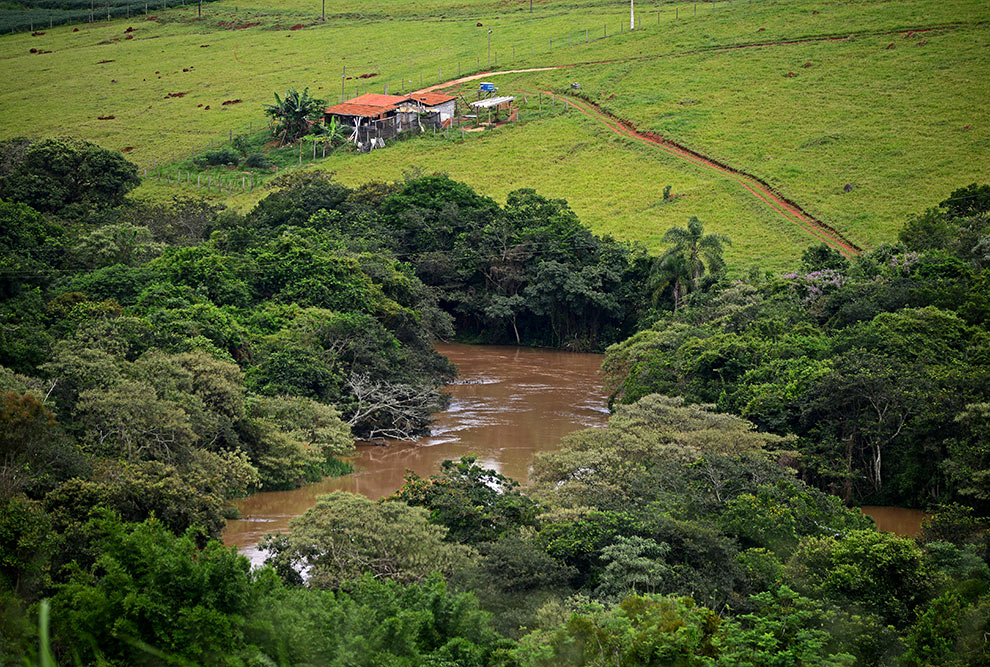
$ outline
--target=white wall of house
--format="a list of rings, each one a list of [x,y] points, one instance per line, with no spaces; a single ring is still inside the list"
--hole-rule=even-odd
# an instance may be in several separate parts
[[[433,106],[425,107],[426,111],[439,111],[441,122],[444,122],[454,117],[455,113],[455,99],[442,104]]]

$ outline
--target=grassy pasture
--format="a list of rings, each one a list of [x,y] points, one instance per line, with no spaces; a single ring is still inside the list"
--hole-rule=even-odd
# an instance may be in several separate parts
[[[837,227],[865,248],[893,238],[904,219],[968,182],[990,180],[990,112],[979,100],[990,100],[990,31],[982,26],[907,35],[870,37],[694,55],[652,62],[629,63],[529,75],[524,82],[529,86],[565,91],[569,81],[581,81],[582,94],[616,115],[760,177],[822,219]]]
[[[261,105],[290,86],[309,89],[334,101],[340,94],[342,66],[350,77],[375,73],[374,78],[345,80],[346,93],[409,90],[486,66],[488,28],[499,69],[633,59],[628,62],[580,66],[554,72],[499,77],[503,90],[563,89],[579,80],[586,96],[616,114],[762,178],[866,247],[893,237],[903,218],[967,181],[987,179],[987,60],[989,5],[968,0],[850,0],[770,0],[700,3],[695,17],[693,3],[636,3],[643,29],[615,35],[628,16],[627,4],[597,0],[537,1],[532,15],[525,0],[361,0],[327,3],[327,22],[319,22],[319,2],[287,0],[276,8],[256,0],[216,0],[197,21],[194,9],[172,10],[149,21],[138,18],[47,30],[44,36],[0,36],[0,136],[69,134],[128,151],[129,158],[145,167],[179,162],[239,132],[264,126]],[[335,155],[322,165],[350,185],[373,178],[397,178],[409,167],[446,172],[499,199],[518,186],[565,198],[594,229],[658,247],[662,231],[694,214],[735,240],[729,260],[772,268],[789,265],[811,240],[728,181],[619,137],[576,115],[524,123],[454,145],[423,138],[368,155]],[[850,34],[856,39],[730,50],[728,46]],[[956,30],[925,33],[909,39],[871,33],[950,24]],[[168,196],[176,190],[150,182],[139,191],[148,196]],[[656,205],[665,184],[685,197],[670,204]],[[244,207],[252,198],[242,194],[230,202]]]
[[[487,28],[493,28],[493,59],[500,67],[556,64],[653,55],[758,40],[787,39],[859,29],[880,29],[964,20],[964,8],[973,2],[904,0],[894,3],[858,0],[847,3],[801,0],[719,3],[702,7],[697,18],[690,14],[691,3],[678,3],[681,18],[675,20],[670,4],[661,5],[661,24],[656,25],[648,3],[639,3],[644,30],[593,40],[607,24],[610,36],[628,16],[626,8],[615,3],[537,3],[537,12],[518,11],[525,4],[455,0],[451,3],[390,0],[327,3],[332,19],[319,24],[317,3],[291,0],[277,8],[239,4],[238,0],[220,0],[205,7],[203,20],[195,20],[195,9],[171,10],[155,20],[132,19],[51,29],[38,38],[25,34],[0,36],[0,136],[70,133],[118,149],[132,147],[130,158],[144,166],[169,161],[203,147],[227,132],[263,122],[259,106],[290,86],[308,87],[332,99],[339,97],[343,65],[351,76],[377,74],[373,79],[345,81],[347,93],[415,88],[487,65]],[[223,101],[238,99],[241,104],[222,106]],[[183,98],[166,98],[169,93],[186,93]],[[244,30],[230,27],[258,23]],[[585,27],[591,42],[583,43]],[[30,53],[31,48],[53,53]]]

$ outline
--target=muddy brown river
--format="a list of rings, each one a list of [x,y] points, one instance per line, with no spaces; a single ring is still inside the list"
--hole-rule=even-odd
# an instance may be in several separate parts
[[[336,490],[352,491],[375,499],[390,494],[400,487],[407,468],[424,476],[435,473],[444,459],[456,459],[469,454],[476,455],[480,463],[520,482],[526,483],[534,453],[557,448],[561,437],[580,428],[603,426],[609,415],[598,372],[603,356],[543,349],[455,344],[438,344],[437,350],[452,360],[458,367],[458,380],[446,389],[453,397],[449,409],[436,415],[430,436],[413,443],[394,443],[386,446],[360,445],[351,460],[356,469],[353,474],[329,479],[294,490],[258,493],[235,502],[243,518],[229,521],[223,537],[225,544],[235,546],[257,564],[264,558],[255,545],[265,534],[286,531],[290,520],[313,506],[317,496]]]
[[[257,493],[235,502],[243,518],[229,521],[223,537],[225,544],[236,547],[258,565],[265,557],[256,545],[268,533],[287,531],[290,519],[304,513],[315,504],[317,496],[339,489],[377,498],[390,494],[400,487],[407,469],[424,476],[437,472],[445,459],[456,459],[469,454],[477,456],[480,463],[524,484],[528,479],[533,456],[537,452],[555,449],[563,436],[581,428],[603,426],[609,417],[598,372],[603,356],[542,349],[440,343],[436,349],[458,365],[458,380],[447,388],[452,397],[449,409],[436,415],[431,434],[414,443],[394,443],[387,445],[359,445],[350,460],[356,468],[353,474],[324,480],[295,490]],[[917,536],[924,513],[918,510],[874,506],[861,508],[884,530],[907,536]]]

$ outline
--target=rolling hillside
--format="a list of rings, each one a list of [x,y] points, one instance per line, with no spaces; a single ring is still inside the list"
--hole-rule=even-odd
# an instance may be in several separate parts
[[[591,227],[658,248],[664,230],[694,214],[735,241],[727,257],[740,271],[753,264],[773,270],[788,265],[815,239],[731,178],[621,136],[572,107],[538,110],[534,93],[576,94],[639,130],[660,136],[760,181],[857,246],[867,248],[893,238],[907,215],[963,184],[990,178],[990,117],[981,101],[990,97],[990,66],[986,58],[990,9],[985,4],[959,1],[745,2],[638,4],[639,30],[628,32],[628,5],[612,2],[536,2],[530,14],[528,2],[329,2],[324,23],[317,3],[289,2],[274,8],[224,0],[205,6],[202,20],[191,7],[151,16],[48,30],[42,35],[17,34],[0,38],[0,136],[69,134],[123,150],[145,169],[179,162],[236,134],[264,126],[260,108],[275,91],[306,87],[332,100],[359,92],[412,90],[488,67],[488,29],[492,30],[491,70],[560,66],[556,71],[492,75],[503,91],[527,95],[521,125],[459,142],[419,138],[367,156],[341,152],[317,162],[350,185],[374,178],[399,178],[410,169],[444,171],[497,198],[520,186],[565,198]],[[170,196],[195,189],[152,183],[138,191],[146,196]],[[234,206],[247,206],[262,193],[223,195]],[[663,203],[660,193],[667,184],[679,198]]]

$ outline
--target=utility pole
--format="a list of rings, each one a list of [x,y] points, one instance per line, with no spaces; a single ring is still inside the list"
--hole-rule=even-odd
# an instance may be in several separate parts
[[[323,0],[322,5],[322,10],[321,21],[325,22],[325,8],[326,0]]]
[[[488,31],[488,68],[491,69],[491,38],[493,31],[491,28]]]
[[[634,0],[630,0],[630,31],[635,30],[635,23],[634,4]]]

